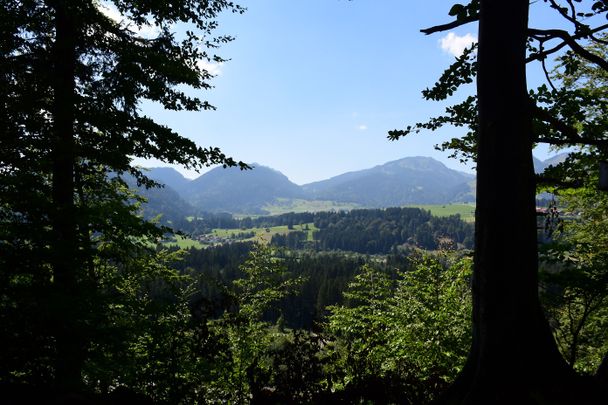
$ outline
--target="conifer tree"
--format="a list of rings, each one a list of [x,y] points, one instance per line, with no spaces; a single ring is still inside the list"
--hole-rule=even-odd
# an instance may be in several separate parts
[[[91,338],[90,327],[97,315],[93,298],[99,278],[94,262],[100,258],[118,264],[144,247],[142,237],[158,237],[162,232],[139,219],[121,175],[128,174],[135,177],[140,185],[154,186],[132,162],[133,158],[153,158],[195,169],[214,164],[247,166],[226,156],[216,147],[203,148],[142,113],[140,107],[143,100],[155,102],[170,110],[198,111],[214,109],[208,102],[184,93],[184,86],[199,90],[209,89],[211,76],[203,62],[221,63],[222,58],[214,54],[216,48],[232,39],[228,36],[215,36],[216,18],[222,11],[241,13],[244,9],[228,0],[192,1],[162,1],[33,0],[29,1],[3,1],[0,6],[0,232],[3,312],[10,310],[9,322],[3,326],[2,339],[18,346],[2,348],[18,354],[2,367],[2,381],[24,380],[30,383],[53,385],[60,391],[77,391],[82,383],[82,367]],[[118,256],[104,257],[99,247],[107,242],[123,244]]]

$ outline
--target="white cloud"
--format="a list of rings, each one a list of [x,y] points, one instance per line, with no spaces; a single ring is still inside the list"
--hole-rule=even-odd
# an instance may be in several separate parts
[[[363,124],[361,124],[357,126],[357,129],[360,131],[364,131],[368,129],[367,125]]]
[[[152,39],[158,37],[160,33],[160,29],[151,24],[149,25],[144,25],[133,30],[140,36],[147,39]]]
[[[223,63],[218,63],[212,62],[205,60],[200,60],[196,63],[198,63],[198,67],[205,70],[211,74],[211,75],[216,76],[221,75],[222,73],[221,66],[222,68]]]
[[[472,44],[477,42],[477,38],[469,33],[463,36],[459,36],[453,32],[449,32],[444,38],[439,39],[439,43],[442,50],[453,55],[457,57],[461,55],[467,47],[468,48]]]
[[[140,27],[136,26],[135,23],[125,16],[112,4],[106,1],[96,5],[99,11],[117,23],[123,28],[127,28],[134,32],[142,38],[150,39],[155,38],[159,35],[160,31],[157,27],[152,24],[151,22]]]
[[[122,23],[121,22],[126,19],[123,16],[113,4],[107,3],[103,3],[105,4],[101,4],[97,5],[98,10],[106,16],[114,21],[118,23]]]

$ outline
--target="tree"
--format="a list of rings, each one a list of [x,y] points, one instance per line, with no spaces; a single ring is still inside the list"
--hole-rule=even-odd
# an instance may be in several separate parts
[[[591,374],[597,369],[608,350],[608,339],[605,332],[608,319],[608,280],[607,255],[605,251],[608,235],[608,221],[606,217],[608,196],[588,186],[580,189],[559,192],[561,211],[572,213],[577,217],[563,220],[563,228],[542,251],[543,277],[543,295],[558,345],[570,365],[584,373]],[[598,179],[591,176],[590,183],[596,183]]]
[[[400,131],[391,131],[388,136],[394,139],[424,128],[436,129],[444,124],[467,125],[471,129],[464,139],[453,141],[443,146],[457,148],[469,157],[473,156],[477,163],[477,201],[475,231],[475,253],[473,279],[473,341],[467,364],[444,401],[454,403],[601,403],[597,387],[582,385],[560,355],[540,306],[538,296],[538,266],[535,211],[535,180],[531,155],[534,142],[540,140],[565,145],[599,141],[571,126],[571,114],[555,115],[540,106],[542,99],[529,95],[526,80],[526,62],[544,59],[564,47],[603,68],[608,66],[606,61],[581,46],[580,41],[595,41],[597,32],[606,29],[605,25],[594,27],[581,23],[579,18],[605,14],[608,9],[606,2],[592,2],[588,11],[579,14],[576,4],[581,2],[566,1],[566,7],[549,0],[550,6],[575,26],[573,35],[564,30],[540,30],[528,27],[529,1],[519,0],[505,3],[489,0],[473,0],[467,5],[455,4],[449,13],[457,18],[453,22],[424,30],[427,34],[445,30],[479,20],[479,44],[476,62],[470,49],[450,67],[435,86],[424,93],[427,98],[442,99],[452,94],[461,84],[469,82],[477,75],[477,97],[470,97],[462,103],[448,109],[447,115]],[[557,45],[547,48],[550,41],[558,41]],[[602,134],[592,134],[601,139]]]
[[[465,364],[467,351],[470,344],[471,278],[472,261],[470,257],[460,257],[454,252],[440,251],[434,255],[427,254],[412,255],[410,268],[400,274],[397,283],[397,288],[391,304],[394,308],[395,326],[389,332],[394,359],[406,359],[413,367],[419,380],[435,380],[438,386],[452,381]],[[438,396],[439,392],[433,392],[430,396]]]
[[[345,305],[329,307],[327,330],[336,339],[325,347],[326,351],[334,352],[332,390],[345,397],[346,402],[352,403],[367,400],[376,403],[391,403],[424,404],[437,399],[441,390],[452,381],[460,368],[464,365],[470,340],[469,327],[471,298],[470,291],[470,260],[443,252],[436,255],[427,254],[412,254],[406,269],[392,274],[365,264],[343,294],[346,299]]]
[[[528,1],[518,1],[500,5],[495,2],[481,0],[480,13],[477,92],[479,128],[477,143],[477,185],[475,251],[473,286],[473,316],[474,322],[472,351],[459,383],[469,385],[468,400],[474,403],[488,402],[493,397],[505,402],[518,401],[529,398],[532,391],[551,392],[546,388],[557,381],[556,374],[563,369],[548,326],[542,315],[537,293],[537,271],[535,193],[532,159],[531,115],[528,106],[525,66]],[[521,383],[514,386],[506,377],[515,375]],[[507,200],[500,195],[504,188],[512,192]],[[511,215],[505,215],[501,207],[510,206]]]
[[[385,344],[390,322],[389,316],[390,300],[394,286],[389,274],[366,264],[361,267],[359,272],[343,294],[347,305],[329,307],[328,328],[331,333],[339,337],[336,348],[342,360],[338,367],[345,373],[343,389],[363,393],[373,385],[369,381],[384,374],[383,366],[387,359],[387,348]]]
[[[546,184],[544,190],[555,193],[560,219],[560,225],[549,243],[542,246],[541,257],[544,301],[558,346],[571,366],[584,374],[593,374],[607,351],[605,347],[608,342],[604,333],[606,318],[606,257],[604,251],[606,240],[606,192],[598,190],[600,173],[596,162],[605,158],[601,141],[607,127],[608,102],[606,96],[608,89],[608,71],[574,53],[567,53],[558,58],[558,67],[550,74],[551,89],[543,89],[545,94],[554,95],[555,103],[550,107],[555,111],[580,111],[570,119],[580,131],[592,135],[594,142],[573,152],[561,163],[548,168],[543,175]],[[586,49],[606,60],[606,33],[597,33],[597,41],[590,44]],[[556,184],[546,181],[552,179],[563,179]]]
[[[59,391],[77,391],[82,383],[82,370],[92,336],[90,326],[96,309],[90,293],[98,289],[97,258],[120,264],[126,256],[105,256],[98,250],[105,241],[141,248],[144,237],[156,238],[163,232],[138,220],[137,210],[129,208],[132,198],[120,176],[127,172],[147,187],[155,185],[130,163],[133,157],[154,158],[196,169],[211,164],[238,165],[216,148],[203,148],[140,113],[139,107],[142,100],[157,102],[167,109],[194,111],[213,109],[211,105],[182,91],[183,86],[199,89],[209,88],[210,73],[204,69],[201,60],[221,62],[221,57],[208,53],[232,38],[228,36],[214,36],[215,18],[221,11],[243,12],[242,8],[227,0],[203,2],[165,1],[143,2],[119,0],[110,2],[122,16],[121,22],[110,18],[101,3],[93,0],[34,0],[25,2],[9,1],[0,4],[1,127],[0,146],[0,207],[3,281],[6,281],[2,305],[8,308],[24,308],[31,317],[18,331],[7,331],[3,339],[14,333],[26,335],[29,346],[43,348],[2,377],[5,382],[15,378],[47,385],[52,383]],[[181,38],[172,31],[179,23],[188,30]],[[18,297],[21,289],[33,299],[28,303]],[[154,35],[144,37],[142,28],[155,28]]]
[[[283,299],[293,293],[303,280],[299,278],[291,278],[283,262],[273,256],[270,248],[257,243],[249,254],[248,258],[240,267],[243,277],[233,281],[230,293],[234,303],[234,308],[228,308],[220,318],[208,321],[209,337],[205,343],[212,358],[212,381],[207,388],[208,399],[226,402],[245,403],[258,398],[264,385],[269,383],[271,372],[271,363],[269,349],[276,337],[270,331],[270,323],[263,320],[263,315]]]

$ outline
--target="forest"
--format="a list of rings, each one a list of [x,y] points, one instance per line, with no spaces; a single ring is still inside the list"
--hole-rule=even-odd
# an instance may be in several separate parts
[[[608,96],[608,1],[547,0],[539,4],[563,22],[552,29],[531,26],[529,1],[472,0],[445,10],[449,22],[421,30],[428,35],[478,23],[478,40],[465,49],[423,95],[426,100],[444,102],[466,84],[475,83],[475,94],[458,100],[438,116],[387,132],[392,141],[449,126],[465,133],[436,146],[458,159],[474,162],[477,174],[474,226],[457,216],[435,217],[427,211],[408,207],[295,214],[239,219],[221,213],[163,223],[141,215],[146,201],[132,185],[152,189],[160,185],[146,176],[137,159],[155,160],[197,170],[213,166],[252,168],[215,147],[204,147],[141,110],[146,102],[176,114],[217,108],[187,89],[208,90],[212,87],[209,64],[228,61],[215,53],[235,38],[218,30],[220,14],[244,14],[247,8],[228,0],[186,1],[7,0],[0,4],[0,401],[11,404],[138,403],[325,404],[608,404]],[[278,225],[301,228],[264,242],[236,242],[183,250],[165,243],[171,233],[202,234],[217,228],[244,230]],[[569,152],[567,158],[535,176],[531,152],[538,143]],[[544,83],[528,84],[526,66],[538,66]],[[538,194],[549,196],[546,210],[538,211],[534,200]],[[118,21],[102,9],[110,3],[124,19]],[[182,36],[174,34],[176,23],[189,27]]]
[[[238,219],[229,214],[204,213],[197,217],[172,222],[175,229],[193,237],[209,233],[216,229],[234,230],[233,234],[250,237],[247,230],[254,228],[266,228],[285,226],[294,232],[272,234],[271,243],[276,246],[298,249],[335,250],[350,251],[368,254],[387,254],[401,247],[409,245],[428,250],[436,250],[439,243],[450,243],[468,249],[473,248],[473,224],[462,221],[459,215],[443,217],[434,216],[428,211],[419,208],[395,207],[386,209],[356,209],[349,211],[305,213],[290,213],[272,216],[248,217]],[[308,232],[312,229],[312,240],[308,239]]]

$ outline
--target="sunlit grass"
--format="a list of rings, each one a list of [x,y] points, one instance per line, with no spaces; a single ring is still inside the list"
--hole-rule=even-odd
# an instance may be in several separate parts
[[[293,229],[289,229],[287,225],[264,228],[265,227],[259,227],[243,229],[214,229],[212,232],[213,236],[229,239],[236,239],[239,233],[249,233],[254,232],[254,236],[243,240],[248,241],[257,241],[265,243],[269,243],[272,238],[275,234],[287,234],[291,232],[300,231],[307,232],[307,241],[313,241],[313,232],[317,229],[312,222],[307,224],[298,224],[293,226]]]
[[[409,207],[413,207],[429,210],[433,216],[444,217],[459,214],[462,220],[468,222],[474,222],[475,204],[444,204],[442,205],[438,204],[436,205],[409,205]]]
[[[278,215],[291,212],[297,213],[306,212],[339,211],[346,211],[362,207],[360,205],[353,203],[347,203],[331,201],[315,200],[291,199],[279,198],[272,204],[267,204],[262,208],[270,214],[268,215]]]

